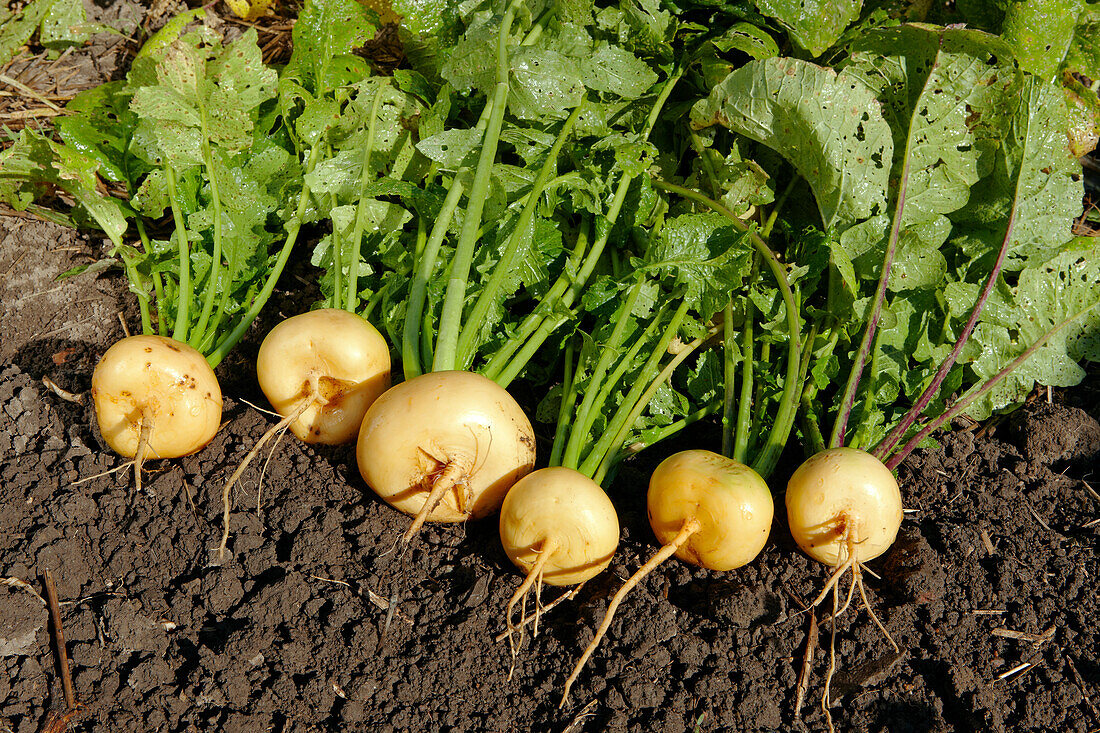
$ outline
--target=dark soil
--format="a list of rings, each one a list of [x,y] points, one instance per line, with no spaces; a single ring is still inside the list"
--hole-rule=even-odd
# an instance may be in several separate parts
[[[822,730],[826,723],[818,705],[827,663],[829,627],[822,628],[801,724],[792,709],[810,619],[803,611],[828,574],[796,550],[779,516],[763,556],[743,570],[719,574],[672,563],[652,576],[628,599],[565,709],[557,708],[562,684],[620,582],[655,550],[643,507],[646,463],[627,467],[611,490],[622,514],[623,545],[609,571],[543,618],[542,634],[522,651],[510,682],[508,644],[494,640],[503,628],[503,607],[520,581],[500,549],[493,521],[428,528],[403,562],[388,552],[408,521],[375,499],[359,479],[350,449],[316,449],[285,440],[267,468],[260,513],[256,511],[258,468],[248,470],[233,513],[232,561],[219,568],[209,562],[221,532],[220,484],[273,419],[242,404],[262,401],[247,365],[266,324],[259,324],[237,359],[218,370],[227,396],[226,425],[201,455],[154,466],[144,494],[134,494],[127,473],[84,480],[121,463],[97,443],[84,407],[61,399],[42,385],[44,375],[70,391],[86,391],[95,359],[122,332],[118,314],[128,299],[116,274],[57,281],[53,277],[94,252],[89,243],[54,225],[4,218],[0,227],[0,271],[7,273],[0,303],[0,575],[25,580],[40,593],[46,569],[56,577],[78,698],[85,706],[74,731],[549,731]],[[984,434],[959,433],[906,462],[900,475],[909,512],[897,545],[871,566],[883,579],[868,578],[872,604],[903,651],[897,656],[864,612],[850,612],[838,626],[834,718],[842,730],[1090,731],[1100,726],[1091,698],[1100,700],[1099,557],[1096,551],[1100,498],[1089,488],[1100,447],[1096,387],[1087,383],[1049,404],[1039,400]],[[0,731],[40,732],[50,711],[64,709],[44,605],[21,587],[0,587]],[[309,297],[292,272],[268,320],[301,308]],[[380,647],[384,599],[399,593],[399,611]]]
[[[225,427],[199,456],[154,464],[140,495],[126,473],[87,479],[122,463],[98,443],[85,406],[64,400],[42,385],[47,376],[67,391],[86,392],[95,360],[136,316],[117,273],[55,281],[57,274],[100,254],[99,244],[54,225],[0,217],[0,577],[20,579],[44,596],[43,574],[51,571],[63,603],[61,615],[81,712],[72,720],[72,731],[138,732],[473,731],[688,731],[825,730],[821,707],[831,627],[822,625],[802,714],[793,707],[811,619],[804,609],[826,581],[827,571],[797,551],[785,527],[779,481],[772,541],[754,564],[732,573],[713,573],[673,562],[651,576],[629,597],[564,709],[558,707],[562,684],[622,580],[656,550],[643,505],[649,463],[679,448],[712,440],[706,428],[626,467],[611,489],[623,526],[623,542],[610,570],[543,618],[539,637],[522,649],[512,679],[502,609],[521,580],[502,553],[493,519],[464,526],[428,526],[404,560],[389,552],[409,521],[375,499],[359,478],[350,448],[313,448],[289,439],[273,454],[257,509],[259,465],[249,469],[235,497],[230,560],[220,568],[209,561],[221,534],[221,483],[274,419],[243,403],[263,404],[250,368],[261,333],[282,314],[298,313],[313,299],[292,268],[267,315],[218,374],[226,394]],[[851,610],[837,626],[833,718],[839,731],[1092,731],[1100,729],[1100,555],[1096,552],[1100,496],[1090,486],[1100,453],[1100,395],[1095,380],[978,431],[946,436],[940,448],[915,454],[899,471],[908,512],[899,541],[866,575],[871,603],[902,651],[897,655],[863,610]],[[0,733],[38,733],[64,706],[45,605],[19,585],[0,585]],[[384,598],[400,598],[386,637]]]

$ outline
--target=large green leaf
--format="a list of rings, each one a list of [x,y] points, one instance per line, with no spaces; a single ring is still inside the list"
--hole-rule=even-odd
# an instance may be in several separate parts
[[[720,123],[777,151],[791,162],[812,187],[825,226],[843,228],[885,211],[887,182],[893,150],[892,136],[872,93],[844,75],[795,59],[779,58],[751,62],[733,73],[692,109],[692,124],[697,129]]]

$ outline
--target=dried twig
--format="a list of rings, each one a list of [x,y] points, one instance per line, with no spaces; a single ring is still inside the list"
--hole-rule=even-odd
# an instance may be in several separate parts
[[[1076,668],[1071,657],[1066,654],[1065,659],[1074,676],[1076,685],[1078,686],[1087,705],[1095,718],[1100,721],[1100,712],[1094,704],[1086,688],[1084,680]]]
[[[50,616],[52,620],[54,639],[56,645],[64,696],[69,715],[75,712],[79,707],[75,696],[67,654],[66,645],[58,602],[56,589],[51,573],[48,569],[45,573],[45,585],[47,593]]]
[[[75,403],[83,403],[83,394],[74,393],[63,389],[58,385],[49,377],[46,376],[42,378],[42,384],[57,396],[64,400]]]
[[[1003,627],[995,629],[991,632],[994,636],[1016,640],[1025,641],[1038,645],[1050,640],[1053,638],[1056,628],[1052,626],[1040,634],[1035,634],[1008,629]]]
[[[811,607],[810,612],[810,623],[803,660],[796,689],[795,712],[796,719],[800,719],[800,713],[805,694],[808,688],[812,666],[813,657],[816,650],[818,638],[818,624],[815,613]]]

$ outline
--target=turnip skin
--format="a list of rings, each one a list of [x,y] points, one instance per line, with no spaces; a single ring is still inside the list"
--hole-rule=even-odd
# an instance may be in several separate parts
[[[500,517],[500,537],[506,553],[511,561],[526,574],[531,572],[549,540],[554,544],[542,570],[541,581],[559,587],[587,581],[602,571],[609,565],[618,545],[620,529],[614,506],[602,488],[588,477],[572,469],[560,467],[549,467],[530,473],[515,484],[505,496]]]
[[[850,560],[862,563],[878,557],[892,545],[900,528],[903,515],[902,499],[896,479],[883,463],[867,452],[850,448],[836,448],[817,453],[797,468],[788,483],[786,499],[789,526],[796,542],[804,552],[819,562],[835,568]]]
[[[381,334],[367,320],[341,309],[320,309],[291,317],[276,325],[265,338],[257,356],[257,374],[261,389],[277,412],[285,417],[301,411],[288,427],[303,443],[342,444],[355,439],[368,407],[390,386],[391,370],[389,347]]]
[[[138,335],[125,338],[115,343],[106,351],[93,372],[91,392],[99,429],[106,443],[117,453],[130,459],[137,456],[144,426],[147,439],[147,448],[152,457],[173,458],[194,454],[213,439],[221,422],[222,394],[213,371],[201,353],[184,343],[159,335]]]
[[[484,517],[499,509],[509,488],[533,469],[535,458],[535,435],[529,419],[508,392],[488,378],[466,371],[443,371],[424,374],[387,390],[367,411],[360,431],[357,448],[358,463],[363,480],[387,503],[406,514],[417,516],[433,487],[448,486],[437,505],[429,510],[425,520],[436,522],[459,522]]]
[[[728,571],[749,563],[760,553],[769,538],[775,505],[766,482],[752,469],[736,461],[706,450],[686,450],[665,459],[651,475],[647,500],[649,522],[661,545],[670,544],[690,517],[698,519],[700,526],[676,551],[676,557],[693,565],[719,571]]]

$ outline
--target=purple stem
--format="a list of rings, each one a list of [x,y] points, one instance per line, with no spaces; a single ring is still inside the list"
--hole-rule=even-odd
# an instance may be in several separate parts
[[[919,398],[898,424],[879,444],[872,452],[880,460],[886,456],[903,437],[938,392],[949,371],[956,362],[958,356],[976,326],[985,304],[994,287],[1006,255],[1016,219],[1017,209],[1014,205],[1007,224],[1006,232],[998,255],[984,288],[973,308],[969,318],[958,338],[952,351],[945,361],[941,364],[932,381]]]
[[[1017,368],[1039,349],[1054,335],[1063,328],[1098,306],[1100,301],[1096,302],[1057,324],[1045,333],[1021,355],[988,380],[974,393],[957,401],[951,408],[930,422],[919,432],[896,454],[884,464],[893,471],[919,444],[926,437],[941,426],[954,418],[976,400],[988,392],[1007,375]]]
[[[873,304],[869,321],[849,375],[841,405],[830,439],[830,448],[841,447],[844,443],[847,423],[854,405],[857,389],[866,360],[870,350],[881,313],[889,276],[897,246],[900,230],[902,212],[905,205],[909,167],[909,157],[907,154],[901,174],[901,181],[891,231]]]

